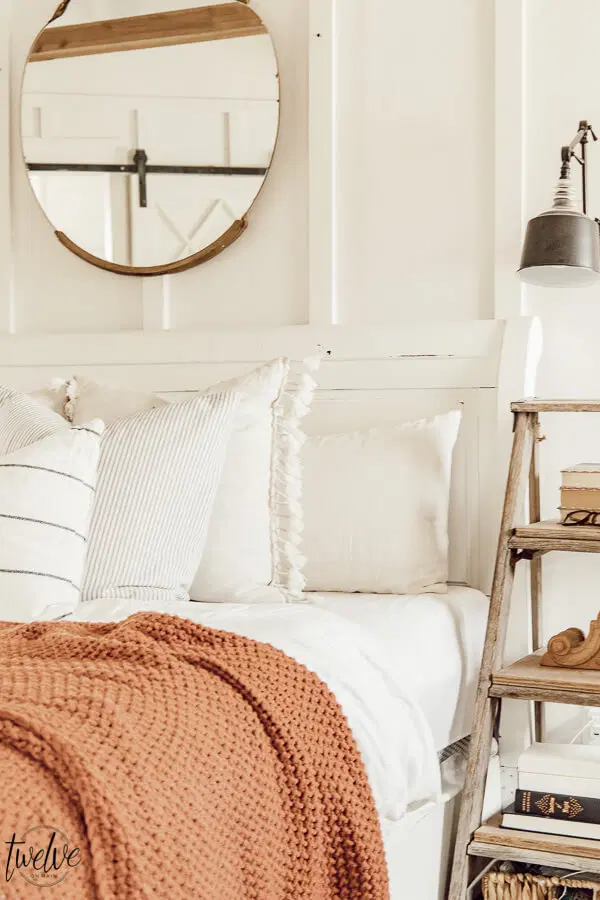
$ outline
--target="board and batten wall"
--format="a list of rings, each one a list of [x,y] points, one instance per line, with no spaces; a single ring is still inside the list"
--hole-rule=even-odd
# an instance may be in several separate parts
[[[273,34],[281,65],[282,128],[273,170],[242,239],[218,259],[170,281],[169,316],[162,314],[164,284],[157,288],[90,268],[58,245],[30,191],[19,151],[20,79],[24,58],[39,25],[52,13],[57,0],[3,0],[0,13],[0,330],[26,332],[115,331],[141,327],[220,328],[330,322],[379,323],[535,314],[541,316],[546,339],[537,392],[548,395],[600,396],[600,287],[575,292],[522,289],[514,275],[525,221],[550,203],[558,171],[559,149],[575,132],[579,118],[589,118],[600,133],[600,75],[597,64],[600,12],[598,0],[581,0],[567,9],[563,0],[439,0],[413,4],[371,0],[252,0]],[[594,558],[573,559],[556,554],[545,559],[547,594],[545,609],[546,634],[575,623],[584,627],[599,608],[600,563]],[[544,512],[551,516],[556,505],[559,468],[589,457],[600,458],[600,417],[547,418],[543,452]],[[600,216],[600,145],[589,147],[591,209]]]
[[[137,281],[94,270],[59,246],[31,193],[21,159],[19,132],[20,83],[24,59],[37,30],[54,10],[56,0],[3,0],[0,16],[0,102],[4,108],[0,133],[0,197],[11,197],[0,209],[0,330],[24,332],[81,332],[163,327],[180,328],[263,326],[312,322],[372,323],[493,317],[493,3],[476,0],[436,0],[411,6],[376,0],[251,0],[273,35],[281,63],[281,140],[269,180],[252,213],[248,232],[219,259],[169,280]],[[128,11],[144,10],[145,0],[127,0]]]

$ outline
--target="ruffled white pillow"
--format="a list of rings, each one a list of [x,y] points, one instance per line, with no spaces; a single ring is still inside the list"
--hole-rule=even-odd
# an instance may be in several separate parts
[[[318,359],[295,363],[287,359],[277,359],[240,378],[211,387],[205,393],[236,392],[238,403],[224,467],[211,518],[203,557],[190,592],[192,600],[218,602],[264,602],[301,600],[305,581],[302,572],[304,559],[299,549],[302,527],[300,451],[305,437],[299,427],[300,420],[309,412],[315,386],[311,373],[318,365]],[[78,423],[89,419],[92,410],[109,425],[120,418],[167,403],[162,398],[96,382],[81,376],[74,376],[69,383],[67,413],[71,421]]]

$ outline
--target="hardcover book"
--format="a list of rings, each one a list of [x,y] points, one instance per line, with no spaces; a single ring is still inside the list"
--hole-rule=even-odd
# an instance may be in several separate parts
[[[600,780],[600,746],[596,745],[542,743],[536,742],[521,754],[518,761],[519,774],[528,772],[554,776],[566,776],[581,779]],[[519,787],[524,787],[519,780]],[[581,792],[583,796],[590,796]]]
[[[533,743],[520,757],[518,764],[518,787],[523,790],[596,799],[600,799],[600,745],[575,745]]]
[[[557,795],[580,797],[584,796],[590,799],[600,800],[600,781],[587,778],[579,778],[560,775],[550,775],[535,773],[525,772],[519,774],[518,780],[519,786],[522,790],[532,791],[544,794],[549,793]]]
[[[600,800],[592,798],[547,793],[519,789],[516,793],[515,808],[515,813],[534,816],[583,822],[600,825]]]
[[[561,508],[567,510],[591,510],[596,511],[600,510],[600,489],[596,488],[588,488],[584,489],[569,487],[563,487],[561,490]]]
[[[562,471],[562,486],[565,487],[600,489],[600,463],[583,463],[566,469]]]
[[[600,825],[586,822],[525,814],[515,812],[514,807],[510,807],[502,816],[502,827],[522,831],[587,839],[600,840]]]

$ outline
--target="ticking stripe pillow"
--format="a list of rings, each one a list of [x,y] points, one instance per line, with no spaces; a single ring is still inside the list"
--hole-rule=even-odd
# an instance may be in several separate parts
[[[234,392],[196,398],[148,411],[117,421],[107,428],[102,438],[95,506],[90,529],[86,571],[83,583],[83,599],[120,597],[189,599],[188,590],[201,559],[213,503],[223,464],[238,398]],[[26,396],[0,386],[0,456],[52,434],[68,433],[69,429],[62,417]]]
[[[107,428],[102,443],[96,502],[91,525],[88,557],[82,599],[134,597],[140,599],[189,599],[188,591],[203,553],[212,508],[223,465],[237,402],[237,394],[222,393],[164,406],[116,421]]]
[[[90,514],[94,497],[101,434],[104,427],[100,421],[84,427],[69,428],[61,427],[56,434],[36,439],[35,435],[45,428],[32,413],[37,405],[28,398],[0,387],[0,619],[7,621],[29,621],[35,618],[56,618],[72,612],[78,604],[83,573]],[[19,448],[20,442],[32,438],[34,442]],[[5,453],[7,446],[14,449]]]

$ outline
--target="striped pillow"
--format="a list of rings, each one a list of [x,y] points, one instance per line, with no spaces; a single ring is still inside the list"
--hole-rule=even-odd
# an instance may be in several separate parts
[[[236,394],[222,393],[168,405],[115,421],[107,428],[102,443],[96,501],[90,531],[90,542],[82,599],[134,597],[142,600],[161,599],[189,600],[188,592],[204,549],[210,516],[224,461],[238,398]]]
[[[188,591],[202,555],[211,511],[225,456],[238,399],[235,392],[202,397],[152,410],[114,422],[104,433],[101,444],[96,500],[89,535],[88,555],[83,587],[83,599],[106,597],[170,598],[189,599]],[[10,452],[47,436],[69,430],[63,418],[28,397],[0,386],[0,454]]]
[[[78,604],[84,567],[90,513],[93,503],[101,435],[104,427],[99,421],[83,427],[67,428],[63,426],[54,434],[37,439],[36,435],[44,432],[44,425],[35,423],[36,404],[28,398],[0,387],[0,619],[7,621],[27,621],[40,617],[55,618],[72,612]],[[22,438],[29,445],[19,447]]]

